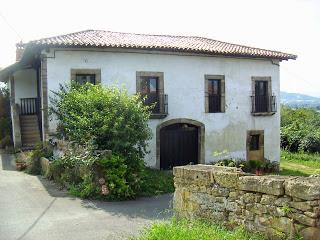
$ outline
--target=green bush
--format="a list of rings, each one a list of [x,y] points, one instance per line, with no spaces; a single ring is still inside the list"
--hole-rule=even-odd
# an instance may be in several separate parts
[[[300,151],[315,152],[320,152],[320,113],[312,109],[300,108],[302,109],[292,109],[286,106],[282,106],[281,111],[281,148],[294,152]]]
[[[50,111],[59,121],[58,133],[68,140],[73,141],[80,145],[85,145],[89,142],[93,150],[103,150],[107,149],[112,151],[112,157],[94,159],[94,166],[98,165],[104,172],[99,174],[108,182],[104,190],[110,193],[107,197],[117,199],[123,199],[134,198],[141,189],[141,180],[144,169],[144,165],[143,158],[146,153],[147,142],[151,137],[151,131],[148,126],[148,122],[150,114],[150,107],[145,106],[142,102],[140,96],[134,95],[129,95],[125,89],[114,87],[103,87],[100,85],[87,84],[83,85],[72,84],[60,87],[60,91],[54,93],[54,97],[51,99],[52,105]],[[63,178],[74,177],[69,165],[74,167],[74,158],[79,156],[70,154],[64,159],[59,160],[64,163],[55,163],[57,168],[66,168],[68,173]],[[80,186],[78,181],[67,181]]]
[[[133,95],[129,95],[125,89],[120,89],[116,87],[103,87],[100,85],[93,85],[91,84],[81,85],[73,84],[65,86],[60,86],[60,90],[54,93],[55,95],[52,99],[51,113],[57,117],[59,121],[59,133],[64,135],[67,139],[78,142],[80,144],[85,144],[93,139],[98,149],[109,149],[125,156],[133,157],[137,156],[142,158],[146,152],[146,143],[151,137],[151,131],[148,126],[148,122],[150,114],[150,108],[144,105],[139,96]]]
[[[139,195],[144,196],[152,196],[166,193],[170,193],[174,192],[175,188],[174,187],[173,175],[172,171],[166,171],[147,168],[146,168],[143,175],[142,180],[141,191]]]
[[[10,101],[8,88],[4,87],[0,87],[0,148],[4,148],[10,146],[12,146],[11,131],[12,133],[11,126],[10,105]]]
[[[142,102],[140,96],[134,95],[129,95],[125,89],[120,89],[116,87],[103,87],[100,85],[87,84],[83,85],[72,84],[60,87],[60,91],[54,93],[54,97],[51,99],[52,105],[50,109],[52,116],[57,118],[59,122],[58,133],[68,140],[77,142],[77,144],[84,145],[90,142],[95,150],[103,150],[107,149],[113,152],[112,158],[102,159],[100,163],[102,169],[109,169],[104,177],[109,181],[107,190],[111,192],[110,196],[119,199],[133,198],[140,190],[141,178],[144,168],[144,164],[143,159],[146,153],[147,142],[151,137],[151,131],[148,126],[148,122],[150,114],[150,107],[145,106]]]
[[[317,132],[311,132],[306,135],[301,141],[299,145],[299,150],[313,153],[318,152],[320,152],[320,131],[315,131]]]
[[[255,173],[256,170],[261,170],[261,171],[266,173],[277,172],[279,171],[279,166],[278,162],[271,162],[270,160],[266,159],[264,161],[258,160],[252,160],[232,159],[222,159],[222,160],[212,163],[217,166],[234,167],[241,168],[244,172],[248,172]]]
[[[83,198],[93,198],[113,200],[118,200],[131,199],[135,197],[139,194],[141,182],[142,180],[139,175],[132,173],[126,163],[126,159],[121,155],[105,153],[104,154],[96,153],[91,147],[75,147],[66,152],[64,156],[56,160],[52,161],[51,168],[51,174],[55,181],[64,186],[68,187],[71,194]],[[135,176],[134,180],[131,179]]]

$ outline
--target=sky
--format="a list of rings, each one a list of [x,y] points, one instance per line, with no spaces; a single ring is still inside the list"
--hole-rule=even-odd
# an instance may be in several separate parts
[[[320,97],[320,75],[317,71],[320,67],[320,0],[174,0],[57,0],[53,1],[41,0],[0,0],[0,67],[5,67],[15,62],[15,44],[20,41],[27,42],[32,40],[89,29],[94,29],[124,32],[202,36],[218,40],[291,53],[298,55],[298,59],[281,62],[280,74],[282,91],[302,93]]]

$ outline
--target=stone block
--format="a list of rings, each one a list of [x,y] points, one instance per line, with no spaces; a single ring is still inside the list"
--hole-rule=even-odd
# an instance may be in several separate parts
[[[265,205],[269,205],[274,203],[277,198],[277,196],[271,195],[262,195],[260,203]]]
[[[234,192],[230,192],[229,195],[229,199],[232,200],[236,200],[238,198],[239,194],[237,191],[232,191]]]
[[[312,218],[300,213],[289,213],[288,216],[302,224],[305,225],[309,226],[314,227],[317,225],[317,219]]]
[[[271,219],[270,224],[271,227],[285,233],[290,234],[294,229],[293,220],[289,218],[285,217],[278,217],[280,218],[275,218]]]
[[[252,213],[252,212],[245,209],[242,209],[242,215],[243,215],[245,220],[248,220],[253,221],[254,219],[254,213]]]
[[[282,197],[281,197],[275,200],[273,204],[277,206],[282,206],[280,207],[285,206],[289,206],[289,202],[291,201],[291,198],[286,196]]]
[[[244,195],[240,197],[240,201],[241,200],[245,203],[256,203],[260,202],[261,198],[261,195],[258,193],[245,193]]]
[[[274,176],[245,176],[239,178],[239,189],[247,191],[265,193],[271,195],[279,196],[284,194],[284,184],[286,177]]]
[[[270,215],[263,215],[259,216],[256,216],[256,217],[255,221],[262,225],[267,226],[269,226],[271,222],[272,218]]]
[[[268,210],[266,206],[259,203],[254,203],[253,207],[251,211],[257,215],[262,215],[268,213]]]
[[[41,157],[40,160],[41,170],[42,174],[46,177],[49,177],[50,171],[50,162],[47,158]]]
[[[289,205],[290,207],[303,211],[307,211],[312,210],[312,207],[307,203],[309,202],[306,201],[302,202],[290,202]]]
[[[305,215],[311,218],[318,218],[319,216],[319,214],[317,213],[306,211],[308,212],[304,212],[304,216]]]
[[[213,176],[212,173],[212,167],[214,166],[208,165],[188,165],[186,166],[182,166],[174,167],[173,172],[174,176],[178,178],[183,178],[184,181],[189,182],[189,184],[200,186],[208,186],[214,182]]]
[[[319,240],[320,238],[320,228],[313,227],[309,227],[307,228],[306,228],[300,231],[300,235],[301,235],[303,239],[310,240]]]
[[[298,177],[296,178],[287,180],[285,183],[285,191],[287,195],[298,198],[306,200],[319,200],[320,198],[320,178],[316,177]]]
[[[212,186],[211,187],[207,189],[207,193],[209,193],[211,195],[216,197],[217,196],[228,197],[229,195],[230,190],[227,188],[220,187],[218,184],[212,184]]]
[[[239,177],[244,175],[240,172],[231,172],[219,171],[215,171],[213,172],[214,178],[216,183],[223,187],[230,188],[234,188],[234,189],[238,188]]]

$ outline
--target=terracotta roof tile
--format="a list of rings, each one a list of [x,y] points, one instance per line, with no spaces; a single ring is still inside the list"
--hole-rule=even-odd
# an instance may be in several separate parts
[[[275,51],[251,47],[235,44],[219,41],[202,37],[186,36],[156,35],[125,33],[97,30],[88,30],[79,32],[31,41],[25,46],[41,46],[64,47],[86,47],[117,48],[140,49],[146,49],[183,52],[216,55],[263,58],[269,58],[282,60],[297,59],[296,55]]]

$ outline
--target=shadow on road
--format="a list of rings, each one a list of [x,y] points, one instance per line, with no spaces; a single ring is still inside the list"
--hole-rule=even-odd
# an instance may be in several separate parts
[[[90,201],[92,200],[82,200],[82,206],[86,208],[90,208],[99,210],[103,210],[113,215],[118,216],[126,216],[132,218],[140,217],[140,218],[156,220],[157,219],[169,219],[172,215],[172,194],[167,194],[148,198],[139,198],[135,200],[116,202]]]
[[[56,198],[67,198],[71,200],[81,200],[81,205],[85,208],[96,210],[102,210],[114,216],[124,216],[132,218],[140,217],[139,218],[154,220],[159,219],[166,219],[172,217],[172,194],[166,194],[153,197],[145,198],[139,198],[135,200],[123,201],[108,201],[90,200],[77,198],[70,195],[67,190],[63,189],[59,189],[59,186],[52,181],[50,181],[41,176],[37,176],[37,177],[50,196]]]

